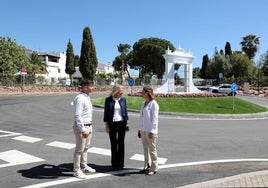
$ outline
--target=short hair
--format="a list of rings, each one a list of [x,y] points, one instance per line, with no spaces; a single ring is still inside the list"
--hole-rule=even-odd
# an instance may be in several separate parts
[[[148,86],[144,86],[146,87],[143,87],[143,91],[148,93],[148,95],[151,101],[152,100],[156,98],[154,92],[152,88]]]
[[[93,85],[94,83],[92,80],[88,79],[82,79],[80,83],[80,86],[84,87],[83,86]]]
[[[113,86],[112,90],[110,94],[110,95],[114,97],[114,95],[116,95],[119,91],[123,89],[123,86],[121,85],[116,84],[118,85]]]

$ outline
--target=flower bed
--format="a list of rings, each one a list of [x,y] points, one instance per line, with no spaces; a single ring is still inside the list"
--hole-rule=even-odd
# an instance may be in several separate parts
[[[0,86],[0,94],[20,94],[25,93],[23,94],[36,93],[54,93],[73,92],[78,92],[81,90],[77,87],[69,87],[51,86],[27,86],[23,88],[21,87],[10,87]],[[110,88],[102,87],[94,87],[93,93],[94,92],[102,93],[105,92],[110,92]]]
[[[185,93],[181,92],[183,93],[156,93],[155,96],[158,97],[222,97],[227,96],[227,94],[217,93],[206,92],[194,93]],[[142,93],[140,92],[135,92],[137,93],[129,94],[127,95],[129,96],[142,96]]]

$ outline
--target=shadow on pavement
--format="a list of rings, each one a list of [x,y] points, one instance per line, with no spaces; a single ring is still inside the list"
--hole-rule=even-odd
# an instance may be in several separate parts
[[[30,169],[19,170],[18,173],[22,173],[21,174],[23,177],[41,179],[54,179],[60,177],[72,176],[72,170],[73,166],[72,163],[68,163],[66,164],[62,164],[57,166],[55,165],[48,164],[44,164],[30,168]]]
[[[72,177],[73,175],[73,164],[71,163],[67,163],[58,165],[47,164],[43,164],[27,169],[18,170],[17,172],[20,173],[24,177],[36,179],[55,179],[61,177]],[[126,175],[135,174],[136,172],[129,171],[129,173],[127,168],[126,168],[121,171],[126,171],[126,173],[115,173],[113,172],[118,172],[120,171],[115,171],[110,167],[112,166],[105,166],[99,165],[92,164],[88,165],[95,169],[97,173],[110,173],[117,176],[124,176]]]

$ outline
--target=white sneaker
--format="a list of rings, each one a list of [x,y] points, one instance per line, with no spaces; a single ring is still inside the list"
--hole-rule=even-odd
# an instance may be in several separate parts
[[[86,179],[86,175],[80,170],[79,170],[75,172],[74,173],[73,175],[78,178],[82,179]]]
[[[87,165],[84,167],[82,167],[82,171],[85,173],[95,173],[96,171],[96,170],[92,168]]]

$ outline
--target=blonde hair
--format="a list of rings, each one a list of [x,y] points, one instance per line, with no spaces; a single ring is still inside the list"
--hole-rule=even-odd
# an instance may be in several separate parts
[[[115,85],[112,89],[111,93],[109,94],[114,97],[120,90],[123,90],[123,86],[121,85]]]
[[[147,86],[145,86],[144,88],[143,86],[143,91],[147,92],[150,99],[151,100],[155,99],[155,95],[153,89],[151,87]]]

